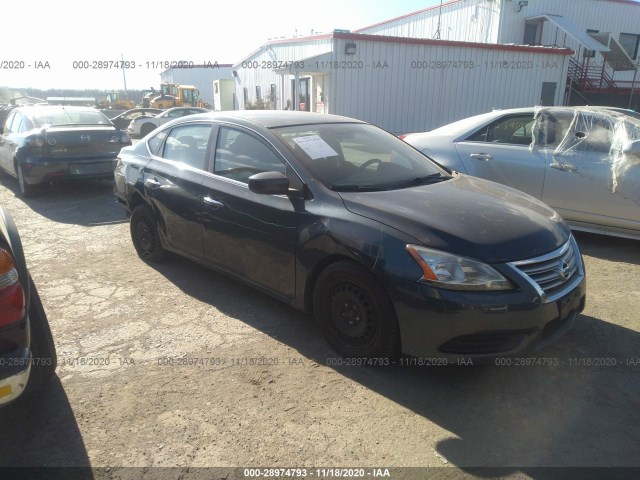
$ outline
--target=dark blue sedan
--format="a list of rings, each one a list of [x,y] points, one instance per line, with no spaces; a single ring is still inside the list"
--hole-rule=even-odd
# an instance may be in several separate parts
[[[2,128],[0,136],[0,173],[5,172],[17,178],[20,190],[23,196],[28,196],[34,193],[39,185],[52,182],[93,178],[112,178],[116,158],[122,147],[131,145],[131,140],[126,133],[116,128],[104,114],[92,108],[80,107],[43,105],[14,108],[8,116]]]
[[[354,119],[303,112],[245,111],[193,115],[165,124],[134,146],[123,149],[115,171],[115,195],[131,215],[130,230],[136,251],[144,260],[159,261],[169,250],[249,284],[315,316],[331,346],[346,357],[387,359],[399,353],[444,358],[478,358],[508,355],[543,346],[563,335],[585,306],[585,274],[581,255],[568,227],[552,209],[522,192],[488,181],[448,171],[402,141],[376,127]]]

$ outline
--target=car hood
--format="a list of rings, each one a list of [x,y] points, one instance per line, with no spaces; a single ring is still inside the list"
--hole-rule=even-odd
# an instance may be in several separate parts
[[[491,263],[499,263],[530,258],[556,249],[567,241],[570,231],[559,215],[552,209],[536,199],[517,190],[492,182],[474,177],[458,174],[452,179],[434,184],[404,189],[378,192],[339,192],[346,208],[353,213],[375,220],[401,231],[417,239],[423,245],[475,258]]]

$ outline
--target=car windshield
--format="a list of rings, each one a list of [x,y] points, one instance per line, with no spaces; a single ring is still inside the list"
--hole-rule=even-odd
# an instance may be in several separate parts
[[[450,178],[446,172],[427,158],[394,136],[372,125],[341,123],[281,127],[272,129],[287,145],[301,162],[308,168],[315,177],[330,189],[338,191],[363,191],[386,190],[409,187]]]
[[[40,111],[31,116],[35,127],[41,127],[47,125],[111,125],[110,121],[105,115],[98,111],[66,109],[63,108],[59,109],[53,109]]]

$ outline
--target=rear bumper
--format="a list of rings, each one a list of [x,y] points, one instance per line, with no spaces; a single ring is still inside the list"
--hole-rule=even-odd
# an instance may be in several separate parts
[[[22,349],[10,355],[6,355],[0,356],[0,407],[15,400],[25,391],[30,377],[32,360],[30,351],[27,349]]]
[[[113,174],[116,164],[116,157],[109,157],[105,158],[61,159],[39,158],[37,160],[25,161],[21,165],[25,182],[30,185],[36,185],[57,180],[78,180],[94,178],[113,178]]]

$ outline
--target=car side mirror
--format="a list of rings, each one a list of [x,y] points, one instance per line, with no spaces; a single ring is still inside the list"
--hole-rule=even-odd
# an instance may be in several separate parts
[[[628,155],[639,155],[640,153],[640,140],[637,140],[629,142],[628,143],[624,145],[622,149],[622,153]]]
[[[275,194],[276,195],[288,194],[289,190],[289,179],[283,174],[280,172],[271,171],[267,172],[263,172],[249,176],[249,189],[253,192],[258,194],[271,195]]]

